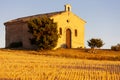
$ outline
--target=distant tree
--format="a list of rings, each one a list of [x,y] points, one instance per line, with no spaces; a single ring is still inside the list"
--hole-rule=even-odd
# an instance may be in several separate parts
[[[29,22],[28,20],[28,25],[29,31],[27,31],[31,33],[33,37],[31,38],[30,39],[31,44],[36,45],[38,49],[42,49],[40,50],[45,49],[54,49],[52,48],[56,47],[57,43],[59,37],[57,27],[57,23],[54,23],[52,19],[51,19],[46,16],[44,16],[40,18],[35,18],[30,20]]]
[[[86,42],[88,42],[88,46],[91,47],[93,53],[96,51],[93,49],[98,48],[99,48],[103,46],[104,44],[102,40],[100,39],[93,38],[88,41]]]
[[[118,51],[120,51],[120,44],[118,44],[114,46],[111,46],[111,50]]]
[[[102,40],[101,39],[97,39],[93,38],[88,41],[86,42],[88,42],[88,46],[92,48],[99,48],[103,46],[104,45]]]

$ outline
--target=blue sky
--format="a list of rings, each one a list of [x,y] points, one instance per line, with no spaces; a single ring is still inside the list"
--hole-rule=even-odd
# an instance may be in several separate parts
[[[92,38],[101,38],[105,44],[103,47],[104,48],[109,48],[113,45],[115,45],[118,43],[120,43],[120,0],[50,0],[52,1],[48,0],[0,0],[0,46],[1,48],[5,47],[5,27],[3,24],[4,22],[21,17],[33,15],[44,13],[59,11],[65,10],[64,9],[64,5],[68,3],[72,5],[72,12],[74,13],[83,19],[87,22],[85,26],[85,45],[87,48],[87,40],[91,39]]]

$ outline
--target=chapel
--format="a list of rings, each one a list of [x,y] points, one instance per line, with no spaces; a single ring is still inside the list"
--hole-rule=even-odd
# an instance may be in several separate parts
[[[29,40],[31,36],[31,35],[28,31],[28,25],[27,21],[33,18],[37,18],[42,16],[46,16],[54,20],[57,24],[58,33],[60,34],[60,38],[58,39],[57,46],[55,48],[83,48],[85,47],[84,44],[85,25],[86,21],[76,15],[72,12],[72,8],[70,4],[67,4],[63,7],[65,7],[63,11],[52,12],[48,13],[40,14],[24,17],[19,18],[12,20],[9,21],[4,23],[6,32],[5,34],[6,48],[10,46],[13,43],[21,42],[22,44],[22,46],[20,47],[28,49],[33,49],[34,47],[35,46],[31,45],[30,40]]]

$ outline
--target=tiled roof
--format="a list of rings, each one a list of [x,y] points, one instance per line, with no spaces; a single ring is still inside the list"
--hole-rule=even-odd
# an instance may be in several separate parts
[[[30,20],[28,19],[37,18],[43,16],[51,17],[55,15],[61,14],[62,13],[66,11],[60,11],[58,12],[54,12],[41,14],[35,15],[24,17],[19,18],[12,20],[9,21],[5,23],[4,24],[16,22],[22,21],[23,22]]]

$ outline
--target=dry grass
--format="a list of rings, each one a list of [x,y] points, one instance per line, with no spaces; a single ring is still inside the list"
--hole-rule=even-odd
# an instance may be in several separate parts
[[[120,80],[120,61],[108,61],[104,60],[100,61],[101,60],[86,60],[85,58],[86,56],[88,57],[96,55],[96,56],[100,55],[101,51],[97,54],[91,54],[87,53],[82,50],[75,50],[69,49],[71,50],[60,49],[59,50],[51,51],[40,51],[42,52],[19,50],[0,50],[0,80],[5,80],[3,79],[12,80]],[[81,55],[84,59],[80,59],[60,57],[61,54],[62,56],[63,54],[66,56],[75,55],[79,56]],[[113,52],[108,54],[109,51],[102,51],[102,55],[103,53],[107,56],[112,56],[110,55],[119,56],[117,52]],[[43,55],[33,55],[35,54],[45,54]],[[66,54],[69,50],[70,55]],[[51,55],[51,54],[56,56],[48,56],[48,54]],[[57,57],[58,55],[59,57]]]
[[[53,56],[63,57],[70,58],[86,59],[95,60],[107,60],[116,61],[120,61],[120,51],[116,51],[106,50],[96,50],[96,53],[89,53],[89,51],[88,53],[89,49],[85,50],[86,49],[65,49],[61,48],[63,49],[52,50],[42,51],[35,52],[37,51],[27,52],[30,54],[40,55]]]

